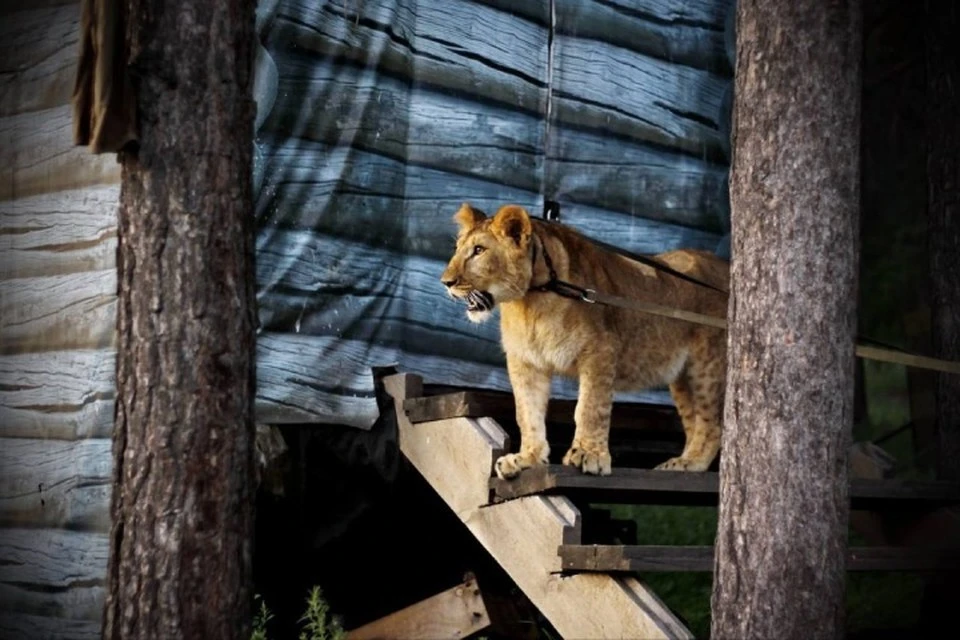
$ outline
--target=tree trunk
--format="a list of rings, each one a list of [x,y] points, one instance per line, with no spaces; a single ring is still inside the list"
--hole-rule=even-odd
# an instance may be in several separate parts
[[[131,66],[137,77],[140,148],[121,153],[122,183],[118,237],[117,396],[114,433],[114,486],[107,598],[104,617],[104,638],[164,638],[243,639],[250,635],[254,477],[255,315],[253,219],[251,186],[253,114],[251,91],[254,1],[130,0],[128,31]]]
[[[927,163],[932,325],[934,353],[939,357],[950,360],[960,360],[960,237],[960,59],[955,42],[957,31],[960,27],[960,8],[954,0],[927,0],[926,5],[926,55],[927,77],[926,115],[928,158]],[[960,482],[960,375],[940,373],[936,389],[936,421],[938,437],[937,464],[938,477]]]
[[[725,404],[720,499],[711,634],[714,638],[760,639],[837,638],[844,634],[845,555],[848,519],[848,450],[853,417],[858,248],[861,10],[858,0],[824,3],[811,0],[738,0],[738,35],[731,185],[733,258],[732,263],[727,395]]]

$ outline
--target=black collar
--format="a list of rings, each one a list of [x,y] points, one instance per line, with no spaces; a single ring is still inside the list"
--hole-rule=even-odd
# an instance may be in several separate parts
[[[549,280],[543,284],[529,287],[528,291],[544,292],[555,290],[558,279],[556,271],[553,265],[552,260],[547,250],[546,244],[540,239],[538,235],[533,234],[532,251],[532,264],[531,281],[536,268],[537,258],[537,242],[541,245],[545,264],[549,272]]]

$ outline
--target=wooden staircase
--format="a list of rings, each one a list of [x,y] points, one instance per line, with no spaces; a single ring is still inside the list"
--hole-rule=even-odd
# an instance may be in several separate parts
[[[584,541],[617,523],[598,518],[590,504],[640,504],[717,506],[719,481],[717,472],[691,473],[645,469],[682,448],[682,431],[671,408],[654,405],[617,406],[614,410],[614,461],[629,460],[632,466],[616,466],[610,477],[589,476],[557,464],[527,471],[507,482],[493,475],[493,462],[511,447],[505,426],[513,422],[513,402],[509,394],[425,386],[419,376],[395,373],[383,377],[383,385],[396,410],[401,451],[564,638],[693,638],[691,632],[637,576],[645,572],[670,571],[712,572],[713,547],[627,544],[596,544]],[[950,527],[956,512],[947,509],[960,503],[960,486],[937,482],[911,482],[885,477],[882,456],[874,457],[869,447],[858,445],[852,453],[853,469],[850,490],[853,525],[862,527],[874,546],[849,548],[849,571],[957,571],[960,567],[958,549],[939,545],[945,521]],[[889,545],[892,536],[885,534],[878,514],[892,514],[898,522],[933,520],[932,534]],[[564,427],[572,430],[574,402],[552,400],[548,418],[551,440],[570,441]]]

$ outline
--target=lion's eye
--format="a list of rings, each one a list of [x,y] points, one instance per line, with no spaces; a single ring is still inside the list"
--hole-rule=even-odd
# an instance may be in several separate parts
[[[478,255],[482,254],[485,250],[485,247],[484,247],[480,245],[476,245],[473,249],[473,255]]]

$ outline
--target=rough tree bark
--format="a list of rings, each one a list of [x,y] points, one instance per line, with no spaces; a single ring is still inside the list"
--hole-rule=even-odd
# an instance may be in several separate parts
[[[960,9],[955,1],[929,0],[925,4],[925,43],[927,83],[926,107],[929,235],[931,287],[932,333],[935,356],[949,360],[960,360],[960,59],[955,42],[957,31],[960,27]],[[940,478],[960,481],[960,376],[940,373],[936,387],[936,430],[938,434],[937,471]]]
[[[728,367],[711,637],[739,639],[842,638],[844,630],[845,557],[848,517],[848,450],[852,425],[858,271],[859,127],[862,8],[857,0],[824,3],[813,0],[739,0],[731,188],[733,259],[732,263]]]
[[[136,75],[140,148],[121,152],[122,182],[118,237],[118,349],[111,545],[103,636],[107,638],[247,638],[250,632],[254,474],[255,309],[251,168],[254,105],[251,96],[254,0],[129,0],[130,65]]]

